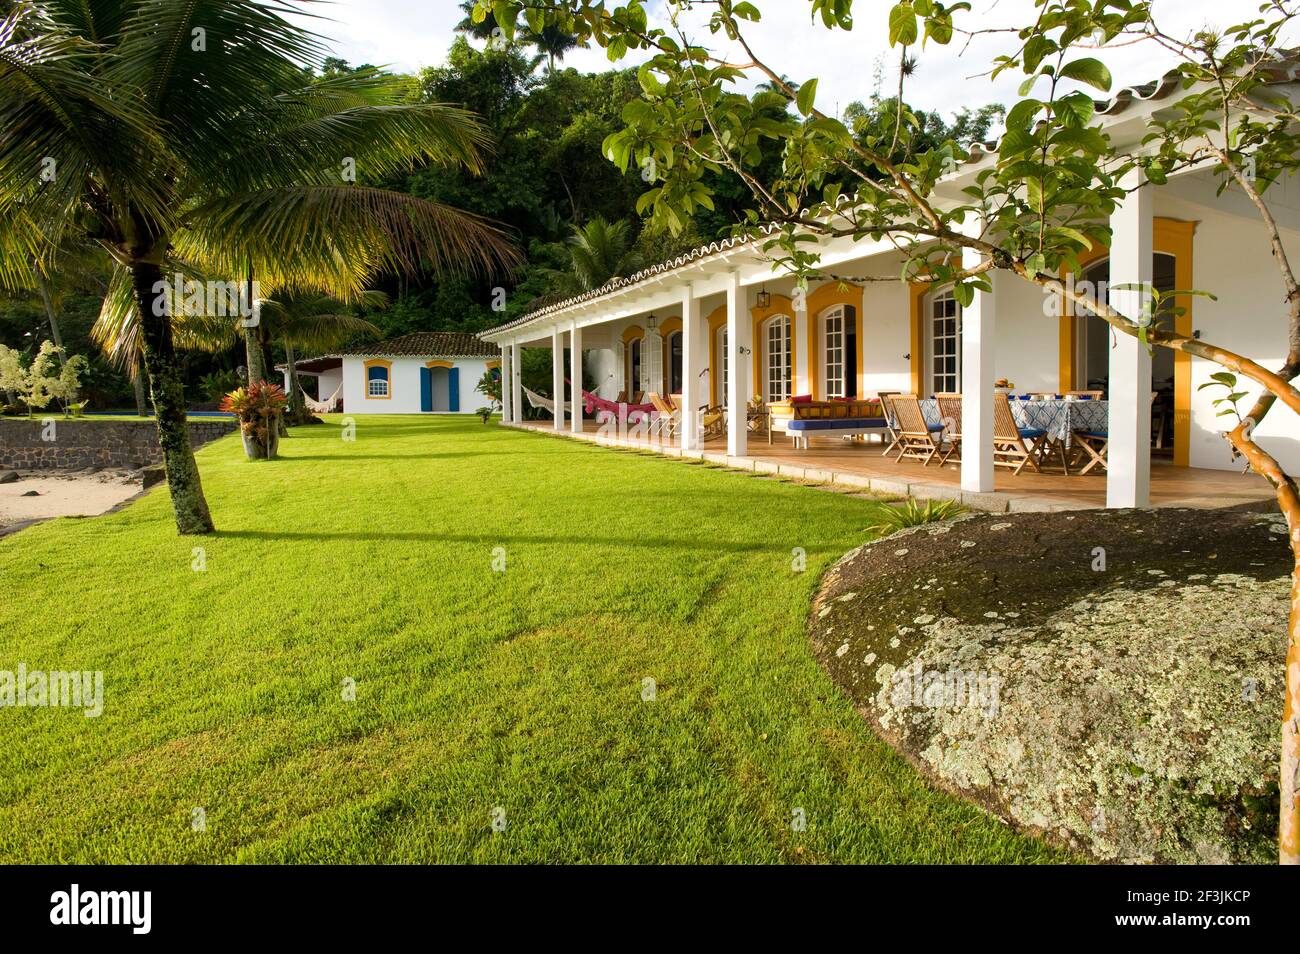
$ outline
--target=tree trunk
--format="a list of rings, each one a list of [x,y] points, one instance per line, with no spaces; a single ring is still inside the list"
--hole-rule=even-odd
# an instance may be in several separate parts
[[[255,328],[243,327],[241,331],[244,341],[246,353],[246,365],[249,384],[265,380],[266,372],[262,349]]]
[[[63,349],[63,343],[52,299],[44,277],[38,271],[35,276],[36,283],[50,328],[53,342],[58,348]]]
[[[287,416],[287,423],[294,425],[304,425],[310,422],[312,414],[306,406],[304,393],[296,369],[296,354],[292,343],[286,338],[283,343],[285,348],[290,410]]]
[[[1300,560],[1293,574],[1292,597],[1288,631],[1288,649],[1285,666],[1285,700],[1281,734],[1280,789],[1279,861],[1283,864],[1300,865]],[[1292,535],[1293,541],[1300,529],[1293,525]]]
[[[154,314],[155,286],[163,280],[161,268],[155,263],[135,263],[131,269],[140,324],[144,364],[147,371],[167,478],[178,530],[182,534],[200,534],[212,532],[214,528],[189,439],[183,383],[175,352],[169,316]]]
[[[132,382],[137,412],[138,416],[143,418],[147,416],[145,389],[145,371],[141,358],[138,354],[135,359],[135,364]]]

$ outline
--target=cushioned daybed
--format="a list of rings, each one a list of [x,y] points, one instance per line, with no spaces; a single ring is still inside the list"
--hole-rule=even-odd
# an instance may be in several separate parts
[[[772,430],[789,434],[797,446],[807,450],[810,436],[839,437],[853,437],[875,432],[885,434],[887,425],[879,399],[834,399],[827,401],[814,401],[805,396],[770,404]]]

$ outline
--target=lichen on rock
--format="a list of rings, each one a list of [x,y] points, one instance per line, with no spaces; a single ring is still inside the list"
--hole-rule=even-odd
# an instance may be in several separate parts
[[[1269,541],[1271,514],[1164,510],[972,517],[961,522],[962,538],[978,542],[974,548],[918,528],[903,532],[907,546],[862,547],[828,574],[811,612],[812,641],[819,660],[880,732],[939,784],[973,799],[1016,825],[1043,833],[1103,860],[1125,862],[1266,862],[1272,858],[1277,799],[1276,758],[1290,563],[1285,542]],[[1104,570],[1097,570],[1096,548],[1105,550]],[[830,648],[821,635],[831,626],[836,633]]]

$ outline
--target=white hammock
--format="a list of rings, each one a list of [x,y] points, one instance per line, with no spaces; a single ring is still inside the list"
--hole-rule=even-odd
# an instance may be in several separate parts
[[[555,411],[555,404],[552,399],[544,397],[525,387],[522,389],[529,403],[533,408],[544,410],[554,415]],[[564,405],[565,413],[571,413],[571,402],[566,401]]]
[[[299,389],[307,409],[314,413],[332,413],[335,409],[343,386],[341,382],[332,395],[324,401],[317,401],[309,397],[301,388]]]

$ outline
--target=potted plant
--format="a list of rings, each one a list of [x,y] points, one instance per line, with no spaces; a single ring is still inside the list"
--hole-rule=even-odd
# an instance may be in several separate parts
[[[261,380],[227,393],[221,403],[221,410],[235,415],[238,420],[245,450],[248,459],[275,459],[278,453],[279,423],[287,404],[283,388]]]

